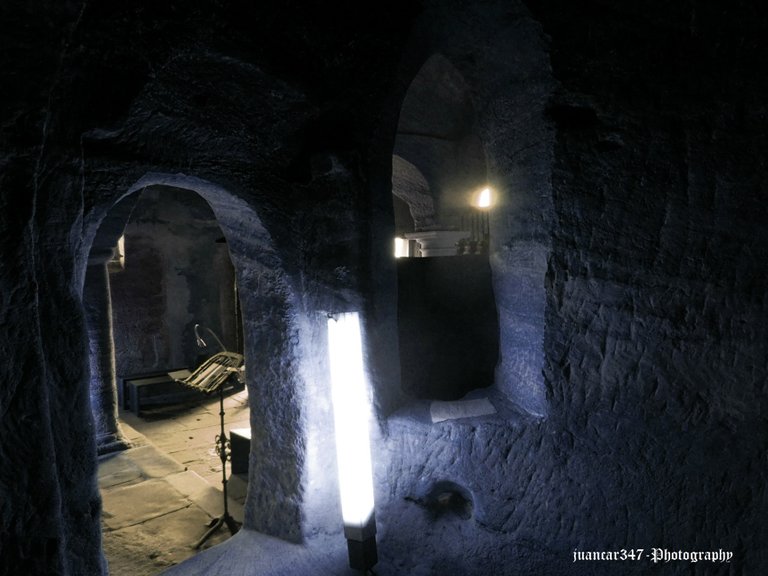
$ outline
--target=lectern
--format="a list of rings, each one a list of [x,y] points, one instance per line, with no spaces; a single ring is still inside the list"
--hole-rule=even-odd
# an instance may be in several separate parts
[[[233,376],[241,379],[244,360],[242,355],[225,351],[217,354],[208,359],[189,376],[179,382],[208,394],[218,391],[220,408],[220,433],[215,438],[215,449],[222,462],[223,514],[212,521],[207,532],[195,543],[194,548],[199,549],[221,526],[226,525],[233,536],[239,529],[239,523],[229,514],[228,501],[226,462],[231,459],[231,444],[225,433],[224,388],[225,383]]]

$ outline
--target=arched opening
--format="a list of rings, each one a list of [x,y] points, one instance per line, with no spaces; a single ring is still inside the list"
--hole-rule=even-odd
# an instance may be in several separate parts
[[[544,110],[553,86],[546,47],[537,24],[526,16],[510,20],[514,2],[490,3],[481,6],[441,7],[427,14],[414,38],[414,50],[401,85],[409,86],[402,99],[392,167],[395,233],[405,236],[409,218],[401,218],[396,202],[408,204],[417,243],[457,254],[461,239],[488,240],[483,250],[451,256],[392,259],[398,275],[397,302],[387,302],[397,311],[401,380],[405,383],[409,371],[424,370],[425,361],[406,364],[409,335],[403,331],[402,299],[413,295],[404,284],[403,263],[434,260],[456,270],[465,262],[481,262],[489,277],[481,286],[470,286],[471,273],[423,290],[434,294],[464,291],[493,304],[486,326],[497,326],[497,345],[485,348],[495,353],[490,376],[460,399],[462,388],[443,402],[428,387],[420,402],[396,397],[397,408],[388,418],[389,476],[396,479],[384,508],[388,513],[382,534],[382,557],[399,562],[407,549],[412,559],[402,564],[402,571],[418,572],[426,540],[437,552],[431,571],[451,572],[473,555],[474,573],[504,572],[504,566],[454,545],[466,538],[491,543],[510,526],[504,523],[515,513],[519,501],[499,499],[508,486],[515,463],[500,446],[536,454],[527,434],[540,428],[534,421],[547,415],[544,347],[547,293],[546,277],[553,223],[551,184],[553,137]],[[417,210],[431,203],[434,208],[433,230],[417,231]],[[474,354],[445,346],[442,353],[457,365],[476,363]],[[437,23],[449,17],[455,24],[446,32]],[[486,211],[479,214],[468,206],[476,200]],[[486,527],[494,526],[495,536],[487,536]],[[435,350],[446,339],[438,334]],[[478,26],[465,27],[462,18]],[[430,244],[429,233],[439,241]]]
[[[242,352],[242,330],[234,271],[223,234],[210,207],[204,199],[192,191],[174,188],[150,187],[139,193],[130,218],[123,232],[122,263],[113,267],[111,281],[117,373],[122,376],[159,369],[198,365],[205,351],[196,346],[194,328],[196,323],[213,330],[229,351]],[[136,315],[137,309],[145,313]]]
[[[193,370],[213,354],[223,351],[242,353],[242,329],[234,270],[223,234],[208,203],[195,192],[177,188],[154,186],[139,192],[122,236],[121,262],[113,261],[110,277],[118,393],[123,410],[128,414],[157,421],[173,418],[173,412],[201,400],[194,390],[169,380],[162,383],[162,377],[183,370]],[[196,470],[196,460],[182,459],[184,464]],[[197,338],[198,333],[205,337],[201,343]],[[203,474],[208,470],[201,466],[199,473]]]
[[[325,468],[306,452],[316,449],[314,440],[306,435],[313,433],[324,441],[332,425],[326,413],[305,405],[308,399],[303,387],[304,367],[298,351],[305,336],[289,281],[269,235],[251,206],[238,197],[211,183],[181,174],[171,175],[149,173],[137,182],[120,200],[103,209],[104,216],[95,219],[86,235],[96,253],[101,245],[112,246],[122,234],[132,209],[139,215],[138,193],[144,190],[159,197],[166,194],[192,199],[193,206],[183,208],[210,231],[198,231],[185,240],[189,247],[208,252],[214,267],[222,250],[231,257],[241,307],[243,352],[245,357],[249,428],[254,431],[247,460],[247,491],[242,518],[244,528],[293,542],[301,542],[307,530],[314,530],[329,517],[333,522],[333,502],[329,505],[328,494],[339,493],[335,474],[321,474]],[[177,321],[191,301],[205,299],[200,294],[219,294],[218,301],[206,303],[217,313],[224,309],[231,313],[232,306],[221,301],[232,296],[230,288],[225,281],[217,292],[211,288],[191,287],[201,292],[183,297],[187,304],[173,303]],[[193,321],[177,322],[177,334],[194,342]],[[163,349],[171,359],[174,346],[159,347],[156,357],[154,344],[146,347],[144,354],[153,362]],[[160,207],[150,204],[149,214],[170,213],[171,219],[179,213],[171,206]],[[237,339],[223,324],[217,325],[227,346],[234,345]],[[169,274],[195,276],[196,272],[177,265],[168,265]],[[131,244],[126,241],[124,254],[126,269],[130,266]],[[93,410],[96,421],[103,417],[103,405],[96,403]],[[201,254],[186,255],[192,269]],[[199,533],[186,540],[187,549],[199,537]],[[92,373],[92,388],[98,385],[99,374]],[[86,283],[83,300],[87,308],[89,297]],[[129,306],[135,313],[129,316],[133,322],[141,311]],[[113,352],[113,392],[116,396]],[[210,430],[211,451],[215,430]],[[212,212],[201,213],[207,204]],[[178,352],[184,360],[184,346]],[[143,225],[150,226],[152,217]],[[217,242],[222,236],[227,243]],[[186,294],[176,286],[178,294]]]
[[[416,398],[440,400],[457,400],[473,390],[492,385],[498,360],[499,328],[488,254],[490,233],[487,206],[478,206],[475,196],[477,190],[485,188],[488,179],[485,156],[475,125],[475,113],[468,88],[461,75],[445,57],[437,53],[427,60],[413,80],[403,102],[395,141],[392,168],[392,187],[395,221],[398,286],[398,330],[400,347],[401,385],[406,394]]]
[[[90,342],[92,374],[92,398],[103,399],[111,388],[117,418],[112,427],[123,444],[128,438],[142,455],[138,464],[130,459],[113,458],[105,466],[107,477],[100,482],[104,507],[104,550],[108,561],[120,565],[128,561],[147,569],[157,570],[184,558],[194,540],[201,538],[210,517],[217,518],[223,510],[223,479],[227,481],[228,511],[240,523],[243,519],[242,508],[246,497],[250,431],[248,397],[238,373],[225,374],[220,389],[205,392],[198,386],[182,382],[213,358],[242,352],[242,324],[234,270],[225,237],[207,200],[192,190],[169,186],[149,186],[124,198],[105,218],[94,241],[85,277],[84,298]],[[162,545],[153,544],[152,530],[164,515],[176,513],[181,505],[195,511],[177,518],[187,528],[167,534]],[[224,416],[224,433],[230,439],[232,464],[224,465],[219,451],[220,417]],[[212,533],[199,547],[205,548],[229,538],[227,526]],[[95,420],[107,422],[103,409],[110,401],[92,403]],[[150,557],[134,557],[133,550],[144,546],[156,550]],[[225,412],[220,416],[220,398]]]

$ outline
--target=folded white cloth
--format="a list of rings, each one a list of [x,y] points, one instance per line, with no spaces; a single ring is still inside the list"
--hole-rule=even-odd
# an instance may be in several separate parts
[[[496,410],[487,397],[478,399],[453,401],[432,401],[430,407],[430,413],[433,424],[439,422],[446,420],[482,416],[496,413]]]

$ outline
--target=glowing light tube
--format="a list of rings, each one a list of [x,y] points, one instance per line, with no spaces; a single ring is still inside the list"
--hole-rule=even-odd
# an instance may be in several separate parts
[[[328,319],[329,354],[338,469],[342,512],[346,538],[362,541],[375,534],[373,483],[368,423],[369,405],[366,386],[359,319],[356,311],[337,315]]]

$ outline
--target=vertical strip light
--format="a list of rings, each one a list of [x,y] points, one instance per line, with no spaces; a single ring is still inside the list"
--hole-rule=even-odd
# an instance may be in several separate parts
[[[377,562],[375,531],[373,483],[368,423],[369,407],[364,368],[359,318],[356,312],[337,314],[328,319],[329,353],[340,493],[345,536],[348,544],[350,566],[355,569],[367,570]]]

